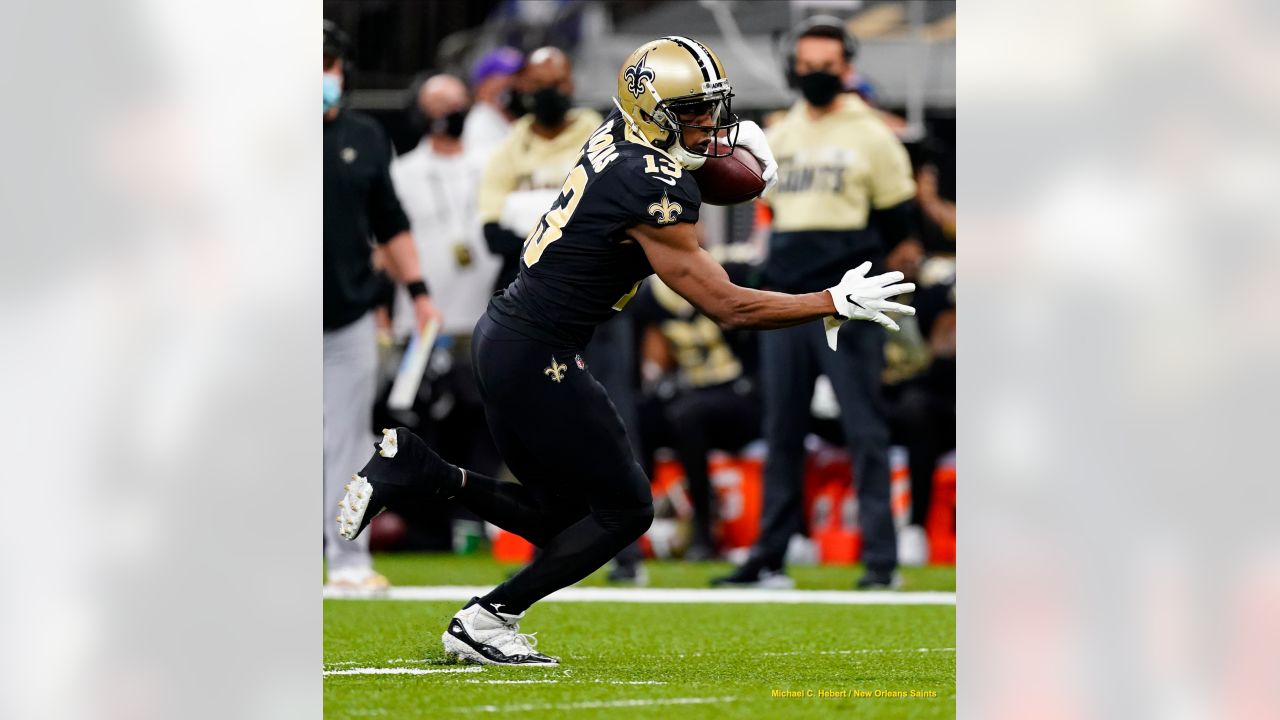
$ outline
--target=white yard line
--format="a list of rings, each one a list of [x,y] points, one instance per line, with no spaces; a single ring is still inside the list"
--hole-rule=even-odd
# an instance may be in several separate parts
[[[483,673],[484,668],[477,665],[473,667],[348,667],[342,670],[325,670],[324,675],[433,675],[437,673]]]
[[[490,680],[468,679],[464,682],[475,684],[557,684],[562,681],[555,679],[531,680],[502,680],[496,679]]]
[[[660,698],[604,701],[590,701],[567,703],[523,704],[498,706],[488,705],[455,708],[451,710],[462,712],[514,712],[531,711],[642,707],[660,705],[689,705],[732,702],[738,699],[732,696],[720,697]]]
[[[475,673],[484,671],[483,666],[464,666],[456,668],[369,667],[324,670],[322,675],[422,675],[446,673]],[[772,652],[761,652],[756,655],[771,657],[817,655],[847,655],[905,653],[955,653],[957,648],[876,648]],[[494,679],[465,679],[465,683],[480,684],[557,684],[563,682],[574,684],[586,683],[620,685],[668,685],[667,681],[627,681],[600,679],[563,679],[528,679],[516,680]],[[663,654],[659,659],[703,657],[704,653]],[[397,658],[386,661],[390,663],[425,663],[430,661]],[[327,666],[353,665],[357,663],[348,661],[327,663]],[[553,709],[551,705],[540,709]],[[486,712],[493,712],[498,710],[482,710]]]
[[[883,654],[894,653],[955,653],[957,648],[865,648],[863,649],[813,650],[774,652],[761,652],[754,655],[759,656],[778,657],[787,656],[837,655]],[[657,660],[695,658],[707,656],[720,656],[720,653],[696,653],[664,653],[653,657]],[[605,657],[603,656],[585,656],[589,657]]]
[[[759,657],[772,657],[820,655],[848,655],[914,653],[953,653],[957,651],[955,647],[935,648],[923,648],[875,648],[824,650],[813,650],[755,653]],[[324,674],[417,674],[441,672],[477,672],[483,668],[470,666],[459,669],[440,669],[418,670],[411,668],[360,668],[352,670],[326,670]],[[585,679],[581,680],[569,679],[570,683],[604,683],[616,685],[667,685],[666,681],[626,681],[595,679]],[[555,679],[523,680],[477,680],[467,679],[467,683],[504,684],[541,684],[562,682]],[[657,655],[657,659],[684,658],[693,658],[714,655],[713,653],[678,653]],[[424,664],[431,661],[425,659],[415,660],[397,658],[385,661],[389,663],[403,663]],[[326,663],[326,667],[358,664],[351,661]]]
[[[766,589],[628,588],[570,587],[558,591],[543,600],[553,602],[682,603],[701,604],[735,604],[758,603],[855,605],[956,605],[955,592],[834,591],[830,590],[770,590]],[[376,596],[326,587],[323,596],[328,599],[365,599],[411,601],[463,601],[486,594],[492,587],[486,586],[398,586]]]
[[[497,680],[467,679],[463,682],[475,684],[557,684],[561,682],[567,682],[571,684],[599,684],[622,685],[668,685],[667,681],[628,681],[592,679],[579,680],[571,679],[567,680],[555,679],[521,680]]]
[[[422,669],[414,668],[392,667],[388,668],[376,667],[355,668],[336,670],[324,670],[323,675],[414,675],[467,672],[467,673],[482,672],[485,668],[478,666],[469,666],[461,668]],[[517,680],[495,679],[467,679],[463,682],[474,684],[557,684],[563,682],[574,684],[646,685],[668,685],[667,681],[629,681],[598,679],[530,679]],[[355,663],[330,663],[330,665],[342,665]]]
[[[956,652],[956,648],[931,648],[891,649],[863,649],[843,650],[809,651],[766,652],[756,653],[760,656],[784,656],[807,655],[839,655],[862,654],[903,653],[921,653]]]

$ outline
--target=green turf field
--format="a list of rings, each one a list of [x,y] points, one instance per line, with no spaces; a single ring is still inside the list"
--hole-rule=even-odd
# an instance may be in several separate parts
[[[538,632],[542,650],[561,658],[561,668],[497,668],[447,664],[438,636],[461,603],[375,600],[325,600],[324,670],[331,673],[378,668],[443,672],[416,674],[328,674],[324,680],[326,718],[438,718],[496,715],[584,718],[781,718],[850,715],[871,718],[945,718],[955,713],[955,606],[886,605],[662,604],[547,602],[536,605],[522,624],[522,632]],[[501,580],[510,569],[480,557],[378,556],[376,566],[398,585],[484,584]],[[721,564],[649,563],[650,587],[705,587],[706,579],[728,567]],[[800,568],[794,573],[801,588],[847,589],[857,573],[852,568]],[[907,589],[954,590],[954,569],[930,568],[904,572]],[[774,697],[774,691],[800,692],[801,697]],[[595,575],[583,584],[603,584]],[[886,697],[885,692],[904,693],[906,697]]]
[[[461,556],[441,554],[389,553],[375,555],[375,569],[384,574],[396,585],[475,585],[498,584],[521,565],[497,563],[484,554]],[[649,587],[709,587],[709,579],[729,573],[733,566],[727,562],[689,563],[674,561],[647,561],[645,566],[649,575]],[[798,589],[849,590],[861,573],[861,567],[856,566],[818,566],[789,568],[788,573],[796,580]],[[904,591],[955,591],[955,569],[951,565],[919,568],[901,568]],[[606,586],[606,570],[602,569],[581,582],[579,586]]]

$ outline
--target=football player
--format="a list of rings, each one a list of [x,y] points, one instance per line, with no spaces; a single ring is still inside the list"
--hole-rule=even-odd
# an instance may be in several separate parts
[[[867,278],[868,263],[849,271],[838,284],[824,291],[793,295],[747,289],[732,284],[723,268],[699,246],[694,224],[699,217],[700,191],[690,171],[740,144],[760,160],[766,184],[773,181],[777,166],[759,127],[732,115],[730,82],[717,55],[698,41],[672,35],[646,43],[630,54],[618,73],[616,107],[584,145],[555,202],[524,242],[518,277],[502,294],[495,296],[474,330],[472,350],[479,388],[494,441],[519,483],[503,482],[448,464],[405,428],[388,429],[370,462],[354,477],[338,510],[342,535],[354,539],[378,512],[406,504],[454,498],[487,521],[525,538],[542,550],[531,563],[483,597],[474,598],[450,620],[442,638],[447,654],[483,664],[553,666],[559,660],[536,650],[532,637],[519,632],[518,622],[533,603],[588,576],[648,529],[654,513],[649,481],[635,457],[618,414],[580,355],[595,328],[628,302],[644,278],[652,274],[724,327],[769,329],[822,320],[832,332],[849,319],[870,320],[896,330],[886,312],[913,314],[913,309],[887,299],[913,289],[897,272]]]

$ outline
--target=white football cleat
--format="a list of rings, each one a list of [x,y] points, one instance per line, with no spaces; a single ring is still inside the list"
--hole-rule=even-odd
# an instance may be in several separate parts
[[[478,597],[473,599],[452,618],[441,639],[448,657],[489,665],[553,667],[559,666],[559,659],[535,651],[537,640],[533,635],[519,633],[518,621],[524,614],[494,613],[482,606]]]
[[[345,486],[346,493],[339,503],[339,513],[337,517],[340,533],[346,540],[354,540],[368,523],[365,517],[373,493],[373,489],[369,482],[358,474],[352,474],[352,481]],[[382,507],[374,515],[386,508]],[[367,520],[372,521],[372,516]]]

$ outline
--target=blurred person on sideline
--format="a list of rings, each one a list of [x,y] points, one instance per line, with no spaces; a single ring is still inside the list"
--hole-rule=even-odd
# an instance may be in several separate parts
[[[708,464],[708,453],[714,449],[736,451],[761,435],[761,404],[736,343],[755,339],[740,337],[750,331],[726,331],[660,280],[651,277],[634,300],[636,324],[642,328],[642,374],[647,385],[655,386],[663,422],[662,443],[671,445],[684,470],[693,513],[693,536],[683,558],[694,561],[714,560],[720,554],[714,533],[715,505]],[[734,283],[746,286],[740,265],[724,266]]]
[[[472,151],[486,158],[507,136],[514,121],[526,113],[522,104],[523,97],[515,82],[524,62],[523,54],[515,48],[503,46],[486,53],[474,64],[471,74],[471,80],[475,101],[467,117],[462,136],[462,143]]]
[[[436,74],[421,83],[414,101],[426,133],[416,147],[393,161],[390,171],[397,195],[401,200],[434,298],[444,317],[440,335],[451,359],[446,376],[442,378],[449,407],[446,421],[438,424],[431,436],[446,457],[490,474],[499,471],[496,452],[490,444],[470,360],[471,331],[486,307],[500,263],[486,248],[477,215],[477,199],[484,160],[472,151],[465,138],[465,127],[474,109],[466,85],[454,75]],[[402,341],[414,331],[411,298],[403,288],[397,291],[394,319],[395,336]]]
[[[347,35],[332,22],[324,22],[324,128],[323,133],[324,193],[323,236],[324,490],[323,523],[328,582],[333,586],[364,590],[384,590],[388,581],[373,570],[367,537],[356,543],[342,540],[334,523],[333,509],[342,498],[352,469],[360,467],[372,441],[372,415],[376,392],[377,348],[375,324],[371,311],[381,286],[372,264],[373,242],[381,246],[388,271],[409,290],[417,327],[440,316],[428,295],[407,221],[388,173],[393,148],[378,123],[368,116],[343,109],[340,105],[349,54]]]
[[[519,267],[519,255],[525,239],[557,196],[564,179],[578,158],[583,144],[602,121],[601,115],[590,109],[571,107],[574,88],[571,62],[566,54],[554,47],[544,47],[531,52],[522,74],[523,91],[519,100],[529,113],[515,121],[507,138],[493,150],[484,173],[478,201],[480,219],[489,249],[503,261],[494,291],[505,289],[515,277]]]
[[[487,250],[478,220],[477,201],[484,161],[467,145],[464,128],[474,110],[466,85],[454,75],[437,74],[422,83],[416,97],[417,106],[426,125],[424,136],[414,148],[391,162],[390,175],[407,217],[426,279],[433,290],[433,297],[444,316],[442,336],[468,336],[486,306],[500,262]],[[398,337],[402,339],[414,331],[410,296],[402,287],[398,292],[394,325]]]
[[[790,83],[803,97],[768,130],[779,165],[779,182],[767,199],[774,216],[765,269],[765,286],[777,292],[807,292],[831,285],[846,268],[867,261],[881,272],[911,234],[915,185],[907,151],[875,111],[856,95],[843,92],[853,74],[857,44],[837,18],[816,15],[795,28],[785,70]],[[727,576],[713,580],[717,586],[792,587],[795,582],[783,570],[790,537],[803,531],[804,441],[816,377],[827,376],[841,408],[841,424],[851,455],[858,499],[864,573],[857,583],[859,589],[898,587],[896,538],[890,502],[889,435],[881,394],[885,331],[872,323],[842,326],[836,351],[830,351],[821,327],[809,324],[761,334],[761,377],[768,451],[764,472],[764,510],[761,533],[747,561]]]

